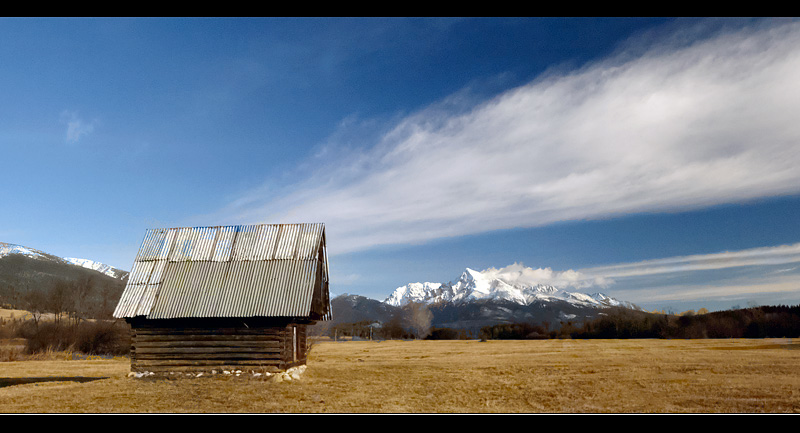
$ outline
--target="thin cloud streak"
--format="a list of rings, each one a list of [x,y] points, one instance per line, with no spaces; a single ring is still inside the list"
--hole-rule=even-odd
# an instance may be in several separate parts
[[[637,277],[656,276],[669,278],[670,274],[683,274],[690,272],[718,270],[750,266],[759,267],[755,274],[760,277],[765,275],[761,267],[787,264],[800,263],[800,243],[796,244],[756,248],[737,251],[730,251],[708,254],[681,256],[573,270],[555,271],[550,268],[533,269],[518,262],[502,268],[490,268],[483,271],[487,275],[501,279],[510,284],[533,285],[539,284],[552,285],[561,288],[567,287],[580,288],[605,288],[613,285],[617,279]],[[773,274],[788,273],[798,268],[797,267],[772,271]],[[795,286],[799,285],[794,278]],[[652,281],[658,281],[655,277]]]
[[[772,27],[723,32],[689,45],[656,45],[635,58],[619,56],[565,73],[552,73],[467,110],[449,110],[446,101],[400,120],[371,147],[337,153],[328,148],[324,158],[309,161],[306,180],[279,191],[252,190],[219,212],[219,218],[237,222],[326,222],[332,254],[362,250],[381,245],[421,243],[434,239],[519,227],[536,227],[559,221],[600,218],[631,213],[684,210],[800,192],[800,124],[795,118],[800,109],[800,24],[790,23]]]
[[[614,293],[615,297],[623,299],[635,299],[635,302],[648,303],[676,301],[686,302],[693,301],[713,300],[717,301],[751,299],[762,295],[789,294],[796,294],[800,287],[796,278],[784,278],[745,284],[702,284],[679,286],[650,287],[645,289],[619,290]]]
[[[776,265],[800,263],[800,243],[796,244],[729,251],[709,254],[674,257],[574,270],[555,271],[550,268],[533,269],[517,263],[498,269],[489,267],[484,273],[509,283],[533,286],[537,284],[550,285],[563,289],[570,288],[586,291],[612,290],[614,297],[637,302],[689,301],[715,299],[739,299],[768,294],[792,294],[796,297],[800,291],[800,281],[795,271],[798,267],[773,270]],[[676,275],[685,276],[691,273],[749,267],[747,271],[732,277],[728,276],[703,283],[668,283]],[[634,283],[625,284],[624,280],[637,278]]]
[[[630,263],[581,269],[579,272],[586,277],[595,276],[613,279],[617,278],[696,271],[713,270],[749,266],[769,266],[783,264],[800,263],[800,243],[797,244],[758,248],[729,252],[724,252],[701,255],[693,255],[652,260]]]
[[[600,279],[613,289],[613,296],[637,302],[662,303],[668,301],[687,302],[705,300],[724,301],[751,299],[766,296],[780,296],[785,299],[793,298],[795,303],[800,297],[800,276],[795,272],[799,266],[775,270],[774,266],[800,263],[800,242],[796,244],[728,251],[710,254],[675,257],[581,269],[577,271],[578,281],[589,282]],[[730,270],[736,268],[743,269],[734,276],[728,275],[702,283],[696,281],[708,275],[705,271]],[[677,283],[670,279],[680,276]]]

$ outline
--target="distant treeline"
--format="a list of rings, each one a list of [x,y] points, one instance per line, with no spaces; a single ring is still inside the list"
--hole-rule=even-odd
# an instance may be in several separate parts
[[[390,322],[382,326],[372,321],[363,320],[358,322],[337,324],[323,327],[324,323],[317,325],[316,328],[323,329],[322,332],[316,332],[312,330],[311,334],[321,335],[325,334],[334,339],[358,339],[367,340],[374,339],[378,340],[389,339],[414,339],[413,333],[402,328],[399,324]]]
[[[593,320],[578,324],[563,321],[559,330],[549,330],[547,324],[531,324],[527,323],[505,324],[483,327],[481,331],[481,339],[547,339],[551,338],[600,339],[656,338],[673,339],[722,338],[741,338],[800,337],[800,305],[796,306],[765,306],[743,309],[729,310],[696,315],[675,315],[641,312],[623,309],[613,310]]]
[[[364,339],[423,339],[430,333],[433,315],[428,305],[421,303],[411,303],[390,312],[388,320],[363,320],[340,323],[333,323],[325,321],[319,322],[309,330],[310,335],[320,336],[325,335],[335,339],[341,338]],[[347,309],[347,303],[336,304]],[[376,303],[380,301],[371,301]]]
[[[413,330],[403,327],[399,320],[394,320],[381,324],[367,320],[358,322],[337,324],[325,328],[324,333],[334,339],[384,340],[391,339],[416,339],[417,337]],[[312,332],[312,334],[322,334],[322,332]]]
[[[423,334],[415,333],[414,329],[404,327],[402,323],[398,320],[393,320],[382,324],[371,321],[363,321],[348,323],[337,324],[326,328],[321,332],[317,330],[312,331],[312,335],[326,335],[333,339],[387,340],[394,339],[417,339],[440,340],[472,339],[475,338],[469,331],[460,329],[429,327]]]
[[[417,339],[440,340],[474,339],[489,340],[560,339],[564,338],[585,339],[621,339],[644,338],[683,339],[714,338],[741,338],[800,337],[800,305],[794,306],[764,306],[699,314],[690,311],[679,315],[638,311],[623,308],[606,310],[598,318],[581,323],[561,322],[554,326],[550,322],[536,323],[505,323],[482,327],[476,337],[470,330],[430,326],[421,333],[396,318],[384,324],[373,321],[337,324],[327,328],[317,335],[326,334],[333,338],[356,339]]]

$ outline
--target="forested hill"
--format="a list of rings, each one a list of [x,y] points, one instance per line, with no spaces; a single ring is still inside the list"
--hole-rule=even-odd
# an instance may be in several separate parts
[[[19,254],[11,254],[0,258],[0,306],[34,311],[77,314],[84,317],[105,318],[110,316],[125,286],[124,281],[91,269],[61,261],[37,258]]]

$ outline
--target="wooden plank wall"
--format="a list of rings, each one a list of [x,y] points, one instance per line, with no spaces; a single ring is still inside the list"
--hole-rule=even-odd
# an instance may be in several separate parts
[[[292,367],[304,364],[308,361],[307,357],[308,351],[307,329],[306,325],[297,325],[297,353],[295,362],[293,360],[290,346],[288,349],[289,360],[288,367]],[[291,341],[287,342],[291,345]]]
[[[284,327],[221,328],[191,328],[131,327],[131,370],[136,372],[201,371],[232,369],[266,371],[289,368],[289,367],[306,363],[306,325],[297,325],[297,337],[298,353],[295,361],[292,354],[293,338],[292,325]]]

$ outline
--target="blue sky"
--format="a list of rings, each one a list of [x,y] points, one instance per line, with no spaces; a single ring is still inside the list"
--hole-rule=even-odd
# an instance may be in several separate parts
[[[0,149],[4,187],[0,191],[0,241],[19,244],[62,256],[89,258],[128,270],[147,228],[286,222],[326,222],[334,293],[355,293],[381,300],[408,281],[454,281],[466,267],[512,273],[530,280],[588,293],[599,291],[655,310],[724,309],[734,306],[800,303],[800,127],[796,113],[800,112],[800,22],[783,19],[444,19],[357,18],[263,19],[36,19],[0,19]]]

